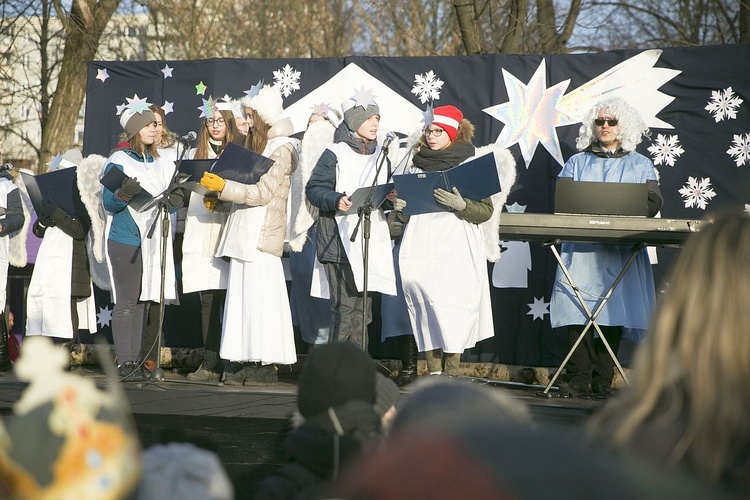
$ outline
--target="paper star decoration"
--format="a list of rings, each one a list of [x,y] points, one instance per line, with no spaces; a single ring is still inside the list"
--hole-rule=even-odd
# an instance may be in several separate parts
[[[110,326],[113,311],[108,305],[99,309],[97,316],[97,324],[101,327]]]
[[[544,320],[544,316],[549,313],[549,309],[550,303],[544,301],[544,298],[535,298],[533,303],[527,304],[531,310],[527,314],[532,316],[533,320],[539,319]]]
[[[121,115],[124,111],[127,105],[126,103],[121,103],[121,104],[116,106],[116,112],[117,116]]]
[[[320,104],[315,104],[312,108],[312,114],[316,114],[322,116],[327,116],[328,112],[332,109],[330,103],[318,103]]]
[[[251,86],[250,90],[247,90],[243,92],[250,98],[257,96],[264,84],[264,79],[260,79],[257,84]]]
[[[124,108],[131,110],[140,114],[144,111],[147,110],[150,105],[145,98],[139,98],[136,93],[133,98],[126,98],[128,103]]]
[[[514,203],[510,205],[506,204],[505,206],[508,213],[524,213],[527,207],[527,205],[521,205],[517,202],[514,202]]]
[[[376,105],[375,99],[376,95],[374,95],[370,89],[365,89],[364,87],[360,87],[360,89],[355,89],[355,94],[350,99],[354,101],[354,107],[361,106],[365,109],[371,105]]]
[[[164,105],[161,106],[161,108],[164,112],[165,116],[173,112],[173,107],[174,103],[165,100]]]
[[[201,81],[199,84],[195,85],[196,93],[196,95],[204,95],[207,88],[207,86]]]
[[[556,127],[574,123],[575,119],[558,111],[556,107],[571,80],[564,81],[546,89],[546,64],[543,59],[527,86],[503,68],[502,72],[509,99],[506,103],[485,108],[483,111],[505,124],[495,144],[505,148],[518,144],[528,169],[537,147],[541,143],[560,164],[564,163],[556,131]]]
[[[196,108],[201,111],[199,118],[205,118],[207,119],[212,117],[218,111],[216,105],[216,100],[209,96],[208,100],[202,98],[202,105]]]
[[[173,76],[172,73],[174,68],[168,66],[168,64],[165,64],[165,67],[160,70],[163,74],[163,78],[165,79]]]
[[[59,153],[53,157],[46,165],[48,166],[48,171],[53,170],[57,170],[63,158],[61,153]]]
[[[110,76],[106,68],[102,69],[98,69],[96,79],[100,80],[103,84]]]
[[[426,126],[431,125],[434,120],[434,109],[432,104],[428,104],[424,113],[423,114],[423,122]]]

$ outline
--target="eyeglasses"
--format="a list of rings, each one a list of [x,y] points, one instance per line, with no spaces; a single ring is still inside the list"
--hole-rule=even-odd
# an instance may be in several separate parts
[[[218,119],[211,118],[207,118],[206,122],[208,126],[213,126],[214,124],[219,125],[224,125],[225,123],[225,119],[223,118],[216,118]]]
[[[615,118],[605,119],[600,119],[596,118],[594,122],[596,126],[603,126],[605,122],[610,126],[613,127],[618,125],[619,121],[619,120]]]
[[[440,137],[443,133],[443,129],[439,128],[434,128],[436,129],[425,129],[424,131],[424,135],[427,139],[428,138],[432,135],[436,137]]]

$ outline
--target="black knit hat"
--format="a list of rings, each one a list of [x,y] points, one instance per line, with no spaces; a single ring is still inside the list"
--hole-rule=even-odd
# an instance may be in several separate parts
[[[300,374],[298,396],[299,411],[304,417],[309,418],[330,408],[338,406],[352,400],[358,400],[375,405],[376,401],[376,373],[373,361],[368,354],[349,343],[334,343],[315,347],[308,358]]]

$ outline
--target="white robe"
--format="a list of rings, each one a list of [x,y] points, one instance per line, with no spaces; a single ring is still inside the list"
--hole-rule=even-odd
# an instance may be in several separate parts
[[[0,278],[2,285],[0,295],[0,311],[4,311],[6,302],[8,269],[9,265],[8,259],[9,245],[9,236],[0,237]],[[0,207],[7,208],[7,197],[9,193],[18,188],[8,179],[4,178],[0,178]],[[5,218],[5,214],[0,217],[0,224]]]
[[[460,353],[494,334],[484,239],[480,226],[461,220],[452,212],[442,212],[413,215],[405,226],[400,246],[399,265],[403,290],[413,331],[420,352],[428,351],[439,348],[448,353]]]
[[[162,243],[160,221],[158,221],[152,238],[147,237],[148,233],[154,220],[160,214],[156,207],[140,212],[127,207],[139,230],[141,241],[142,268],[140,301],[160,302],[161,289],[161,249]],[[151,163],[137,161],[123,151],[117,151],[108,159],[108,163],[114,163],[123,167],[124,173],[130,177],[137,177],[141,187],[153,195],[159,194],[167,188],[174,172],[174,163],[167,159],[157,158]],[[172,245],[172,231],[167,231],[165,279],[164,284],[164,300],[176,300],[176,286]],[[116,284],[113,278],[111,263],[107,260],[112,288],[112,298],[116,303]],[[113,214],[107,211],[105,234],[109,234],[113,219]]]
[[[71,290],[73,239],[57,227],[48,227],[45,232],[39,250],[27,293],[27,319],[26,336],[39,335],[69,339],[73,338],[71,307]],[[91,284],[91,296],[76,300],[79,320],[79,329],[86,329],[93,333],[97,331],[93,288]]]
[[[371,212],[371,233],[369,241],[368,264],[368,292],[375,291],[390,295],[397,295],[391,240],[387,222],[382,210],[377,209]],[[355,153],[346,143],[335,143],[328,148],[335,153],[337,158],[336,191],[352,195],[359,187],[369,187],[374,179],[379,149],[373,155],[363,155]],[[339,215],[335,217],[342,242],[352,269],[358,291],[364,291],[364,243],[362,226],[358,231],[354,243],[349,240],[359,219],[357,214],[350,215]],[[384,166],[378,178],[378,185],[387,182],[387,170]]]
[[[230,264],[224,313],[220,357],[227,360],[260,362],[264,364],[294,364],[297,360],[290,306],[281,258],[258,250],[257,245],[266,215],[267,206],[244,206],[235,204],[226,223],[218,248],[217,257],[230,257]],[[270,157],[277,148],[295,140],[279,136],[269,141],[262,155]]]

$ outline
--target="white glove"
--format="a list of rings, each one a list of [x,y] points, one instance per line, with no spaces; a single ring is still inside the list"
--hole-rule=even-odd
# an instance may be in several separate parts
[[[435,200],[439,203],[459,212],[465,209],[467,205],[465,201],[460,194],[456,187],[453,187],[452,193],[439,188],[436,189],[433,194]]]
[[[406,200],[401,199],[399,198],[395,198],[392,203],[393,203],[393,210],[401,212],[405,208],[407,204]]]

